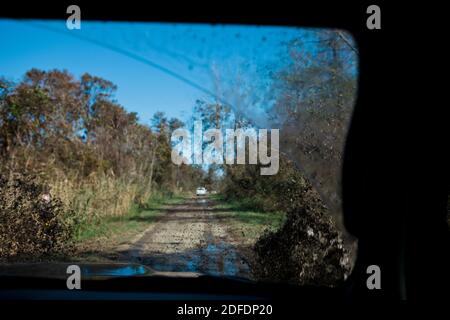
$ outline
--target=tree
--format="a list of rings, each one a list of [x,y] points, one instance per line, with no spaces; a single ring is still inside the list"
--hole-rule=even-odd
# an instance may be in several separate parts
[[[317,32],[314,37],[314,45],[302,39],[293,40],[289,46],[289,54],[290,60],[284,68],[275,74],[274,94],[277,100],[270,112],[274,125],[281,128],[281,135],[280,148],[289,158],[294,159],[296,163],[313,184],[336,217],[340,217],[340,205],[339,186],[340,172],[344,143],[356,94],[356,53],[341,36],[341,31],[328,30]]]

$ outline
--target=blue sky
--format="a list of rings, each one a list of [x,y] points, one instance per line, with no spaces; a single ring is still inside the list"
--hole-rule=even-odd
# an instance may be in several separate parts
[[[110,49],[113,48],[130,53],[168,70],[179,76],[187,79],[212,92],[220,92],[222,99],[231,99],[235,88],[242,87],[242,83],[254,86],[256,94],[262,94],[269,86],[270,79],[267,75],[267,69],[281,65],[286,51],[284,44],[288,41],[306,33],[298,29],[275,27],[221,26],[186,24],[132,23],[82,22],[82,30],[68,30],[64,21],[28,21],[0,20],[0,76],[13,80],[20,80],[24,73],[31,68],[37,68],[45,70],[55,69],[66,69],[77,78],[85,72],[108,79],[118,86],[116,100],[128,110],[137,112],[142,122],[147,123],[155,111],[163,111],[170,117],[178,117],[184,120],[188,118],[197,99],[208,98],[208,95],[170,75],[147,64],[137,61],[122,53]],[[78,38],[79,37],[103,43],[106,47]]]

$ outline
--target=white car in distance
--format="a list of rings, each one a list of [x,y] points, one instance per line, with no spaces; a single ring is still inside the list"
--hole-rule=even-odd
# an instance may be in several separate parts
[[[202,187],[200,187],[196,189],[196,195],[199,196],[204,196],[208,193],[207,192],[206,188]]]

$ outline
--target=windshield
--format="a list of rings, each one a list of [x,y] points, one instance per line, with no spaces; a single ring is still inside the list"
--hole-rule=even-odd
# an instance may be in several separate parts
[[[256,280],[332,286],[350,274],[355,253],[355,242],[343,228],[339,185],[344,142],[357,92],[358,50],[350,34],[342,30],[259,26],[107,22],[82,22],[81,29],[69,29],[65,21],[11,20],[0,20],[1,53],[0,59],[0,261],[7,264],[41,261],[52,263],[126,263],[142,265],[161,272],[192,272],[222,276],[236,276]]]

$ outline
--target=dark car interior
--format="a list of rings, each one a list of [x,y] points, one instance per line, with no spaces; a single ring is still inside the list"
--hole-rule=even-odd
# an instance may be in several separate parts
[[[350,31],[357,42],[360,56],[360,72],[357,100],[345,148],[342,185],[344,220],[347,230],[358,239],[357,259],[352,274],[336,288],[300,287],[286,284],[258,283],[232,278],[202,276],[186,278],[156,274],[151,277],[142,277],[138,274],[132,277],[89,279],[83,281],[83,290],[67,291],[64,279],[44,279],[37,277],[5,276],[0,277],[0,300],[118,300],[187,301],[267,301],[283,303],[295,301],[316,301],[320,299],[337,302],[377,300],[443,300],[447,298],[449,271],[449,229],[447,221],[448,189],[448,177],[442,169],[449,164],[439,153],[447,147],[440,132],[427,131],[428,141],[418,134],[405,112],[408,108],[399,97],[408,92],[394,85],[408,76],[399,64],[403,57],[398,51],[386,50],[391,44],[395,47],[397,35],[394,31],[393,14],[385,13],[382,30],[372,31],[365,28],[365,5],[308,5],[294,10],[279,6],[275,8],[264,6],[257,10],[225,4],[220,10],[213,8],[213,4],[186,12],[181,5],[174,9],[157,9],[149,5],[145,10],[142,4],[119,3],[96,7],[84,2],[83,19],[121,21],[167,21],[334,27]],[[1,11],[1,17],[53,19],[65,13],[65,4],[47,6],[34,4]],[[382,271],[381,290],[368,290],[366,283],[368,276],[367,267],[371,265],[378,265]],[[427,155],[417,152],[417,148],[427,149]]]

